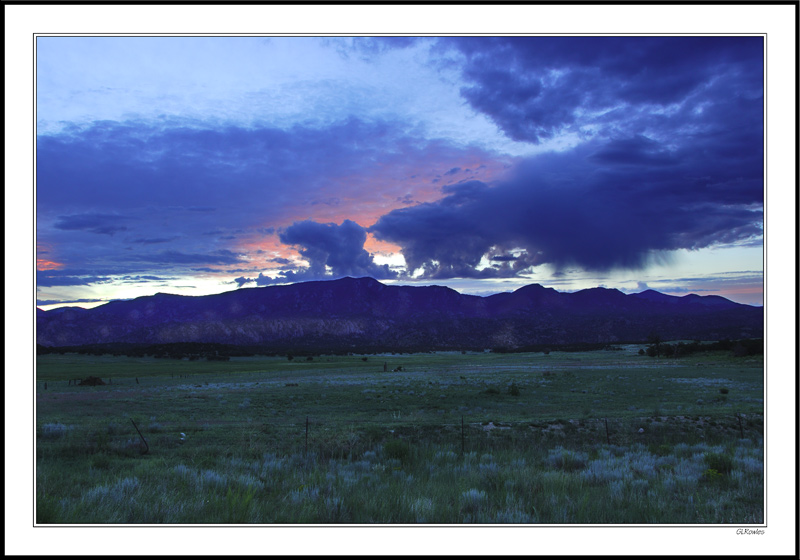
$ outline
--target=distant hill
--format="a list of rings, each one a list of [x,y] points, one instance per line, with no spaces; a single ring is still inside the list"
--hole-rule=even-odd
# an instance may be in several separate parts
[[[213,295],[192,297],[160,293],[131,300],[111,302],[91,309],[63,308],[50,311],[37,310],[37,343],[46,346],[71,346],[115,343],[138,344],[162,344],[184,342],[218,343],[261,348],[267,351],[360,352],[449,350],[499,348],[512,350],[537,345],[644,341],[653,333],[663,340],[686,339],[716,340],[763,337],[763,308],[734,303],[718,296],[670,296],[650,290],[627,295],[615,289],[594,288],[566,294],[534,283],[512,292],[483,297],[461,294],[447,287],[387,286],[371,278],[344,278],[336,280],[244,289]]]

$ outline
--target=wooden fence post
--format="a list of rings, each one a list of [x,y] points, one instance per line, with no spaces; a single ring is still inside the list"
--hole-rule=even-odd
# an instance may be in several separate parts
[[[305,430],[305,453],[307,456],[308,446],[308,429],[309,425],[308,420],[308,416],[306,417]]]
[[[741,415],[740,413],[737,413],[736,416],[738,420],[740,431],[741,440],[742,439],[744,439],[743,428],[742,424]]]
[[[144,443],[145,445],[145,450],[143,454],[145,454],[149,452],[149,446],[133,420],[131,417],[131,421],[140,437]]]
[[[607,418],[604,418],[606,434],[607,438],[607,444],[611,445],[610,444],[610,437],[608,427]]]

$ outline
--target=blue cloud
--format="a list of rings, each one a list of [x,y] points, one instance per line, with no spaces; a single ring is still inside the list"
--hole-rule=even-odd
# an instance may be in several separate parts
[[[370,276],[380,279],[392,278],[397,275],[386,265],[380,266],[375,264],[368,252],[363,248],[367,233],[365,229],[351,220],[344,220],[341,225],[331,224],[323,224],[310,220],[294,223],[279,234],[279,238],[282,243],[298,247],[299,252],[309,263],[308,269],[293,275],[302,274],[322,278],[332,275],[337,277],[346,276]],[[328,266],[332,270],[330,275],[327,271]]]
[[[229,126],[215,128],[195,121],[168,118],[158,121],[98,122],[86,127],[67,127],[60,133],[37,137],[38,237],[59,250],[54,258],[72,268],[86,268],[97,278],[113,274],[151,274],[168,267],[174,275],[183,267],[240,264],[236,247],[276,233],[276,225],[285,225],[288,215],[345,205],[372,195],[375,204],[382,204],[384,192],[371,193],[363,187],[373,184],[372,177],[390,176],[397,191],[391,199],[414,189],[394,179],[395,175],[408,176],[420,166],[440,165],[444,170],[451,169],[454,160],[487,156],[482,152],[409,135],[400,123],[372,122],[350,119],[325,128],[295,127],[287,130],[267,127],[240,128]],[[103,244],[93,239],[97,233],[107,234]],[[373,271],[386,277],[387,272],[379,269]]]
[[[44,306],[56,304],[64,304],[87,303],[98,303],[106,301],[101,299],[91,298],[83,298],[81,299],[67,299],[69,300],[57,299],[43,300],[37,299],[37,306]]]
[[[639,269],[650,263],[654,256],[678,249],[694,249],[732,243],[746,243],[761,239],[763,232],[763,192],[761,160],[755,155],[706,158],[716,145],[702,138],[684,144],[673,152],[653,141],[636,137],[623,141],[592,141],[567,151],[536,156],[520,164],[508,178],[491,185],[476,181],[444,187],[445,198],[435,202],[395,210],[381,217],[369,230],[379,239],[400,245],[410,270],[423,269],[425,276],[438,278],[517,274],[539,264],[550,263],[559,268],[576,265],[588,270]],[[508,266],[497,271],[477,270],[481,258],[517,248],[527,250],[516,260],[503,263]],[[641,159],[659,159],[657,164],[641,165]],[[622,157],[624,145],[629,148],[629,157]]]
[[[378,279],[396,278],[398,274],[386,265],[377,265],[370,254],[364,249],[367,233],[365,228],[350,220],[345,220],[339,225],[332,223],[319,223],[312,220],[307,220],[294,223],[279,233],[279,238],[282,243],[296,247],[302,257],[308,261],[309,266],[295,269],[284,269],[274,278],[262,273],[256,278],[240,277],[233,280],[239,287],[254,282],[259,286],[305,281],[332,279],[348,276],[355,277],[369,276]],[[285,259],[272,259],[273,262],[284,261],[289,264]]]
[[[763,37],[602,37],[459,37],[441,39],[442,47],[460,52],[464,58],[462,73],[467,83],[461,90],[462,95],[475,109],[486,114],[512,139],[536,143],[570,131],[586,133],[589,126],[612,132],[621,127],[628,134],[642,132],[649,124],[675,131],[707,108],[735,106],[739,100],[757,100],[763,96]]]
[[[80,286],[88,286],[92,284],[98,284],[111,282],[113,278],[104,276],[76,275],[53,274],[53,271],[37,271],[36,278],[37,287]]]
[[[83,230],[91,233],[111,235],[118,232],[127,230],[128,228],[120,223],[133,218],[114,214],[79,214],[77,215],[59,216],[57,221],[54,226],[56,229],[65,230]]]
[[[233,264],[239,264],[244,261],[241,256],[227,250],[219,250],[212,253],[185,253],[177,251],[165,251],[154,254],[135,255],[129,256],[129,259],[142,262],[170,265],[205,264],[216,264],[220,265]]]

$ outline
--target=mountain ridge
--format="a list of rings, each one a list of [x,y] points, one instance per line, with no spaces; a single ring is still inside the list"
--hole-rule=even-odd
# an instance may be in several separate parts
[[[569,293],[531,283],[514,291],[484,296],[466,295],[444,286],[415,286],[385,285],[370,277],[342,279],[243,289],[203,296],[185,296],[161,293],[129,300],[118,300],[89,309],[61,308],[49,311],[37,310],[37,343],[46,346],[72,346],[113,343],[156,344],[179,342],[200,342],[255,346],[271,349],[293,347],[324,350],[363,348],[388,350],[417,349],[431,350],[504,347],[513,348],[534,344],[569,344],[644,340],[654,332],[663,339],[688,339],[755,338],[763,335],[763,308],[739,304],[718,296],[671,296],[650,290],[635,295],[600,287]]]

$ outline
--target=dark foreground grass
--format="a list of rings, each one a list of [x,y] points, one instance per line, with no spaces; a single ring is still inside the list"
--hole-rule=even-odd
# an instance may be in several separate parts
[[[295,367],[285,359],[238,359],[221,363],[181,362],[81,356],[41,356],[37,374],[37,523],[258,523],[601,524],[746,524],[763,522],[762,365],[722,355],[667,361],[637,356],[634,347],[622,354],[606,352],[540,355],[449,354],[377,357],[319,357]],[[111,386],[77,387],[66,384],[77,372],[112,380]],[[402,372],[383,372],[383,362],[404,366]],[[147,441],[147,455],[131,418]]]

